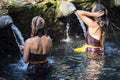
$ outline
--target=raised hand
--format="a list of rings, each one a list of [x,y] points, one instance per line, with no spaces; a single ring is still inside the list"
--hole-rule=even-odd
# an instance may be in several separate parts
[[[104,11],[100,10],[98,12],[94,12],[94,16],[96,17],[100,17],[100,16],[104,15]]]

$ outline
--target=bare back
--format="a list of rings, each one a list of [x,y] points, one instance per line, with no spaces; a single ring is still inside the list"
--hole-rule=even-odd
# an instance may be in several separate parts
[[[35,54],[40,54],[44,55],[48,53],[49,53],[50,49],[51,51],[52,45],[52,39],[48,36],[43,35],[42,37],[37,36],[27,39],[25,43],[24,53],[23,58],[25,63],[28,62],[30,53]]]
[[[45,35],[41,37],[39,37],[37,36],[33,38],[32,43],[31,41],[30,51],[31,53],[36,54],[43,54],[43,55],[48,53],[50,50],[52,46],[52,41],[50,37],[49,36],[45,36]]]

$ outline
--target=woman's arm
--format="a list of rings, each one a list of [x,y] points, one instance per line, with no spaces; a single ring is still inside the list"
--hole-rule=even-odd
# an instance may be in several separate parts
[[[92,17],[97,18],[103,15],[104,13],[102,11],[96,12],[90,12],[81,10],[77,10],[77,12],[80,17],[85,23],[86,25],[87,23],[88,27],[95,27],[99,25],[95,22],[95,21],[88,17]]]
[[[30,39],[26,40],[25,44],[24,49],[23,59],[26,64],[29,60],[30,47],[30,41],[29,40]]]

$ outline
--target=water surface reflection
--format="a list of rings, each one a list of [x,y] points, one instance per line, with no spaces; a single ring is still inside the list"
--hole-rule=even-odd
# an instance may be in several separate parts
[[[87,61],[87,59],[85,55],[85,53],[75,53],[74,54],[73,49],[84,44],[85,43],[84,39],[71,39],[73,40],[69,42],[65,42],[59,41],[61,42],[55,42],[53,46],[53,49],[51,53],[51,57],[49,57],[49,61],[51,62],[52,68],[52,72],[44,79],[39,79],[42,80],[85,80],[85,75],[82,74],[86,73],[87,68],[88,69],[87,65],[88,65],[86,61]],[[120,43],[108,42],[105,43],[106,45],[105,57],[104,62],[105,62],[103,66],[102,65],[101,70],[99,74],[99,80],[120,80],[120,47],[118,44],[120,44]],[[8,65],[6,64],[0,64],[0,77],[5,78],[7,80],[28,80],[26,79],[25,78],[25,70],[27,65],[23,64],[22,59],[18,59],[20,60],[14,61],[15,62]]]

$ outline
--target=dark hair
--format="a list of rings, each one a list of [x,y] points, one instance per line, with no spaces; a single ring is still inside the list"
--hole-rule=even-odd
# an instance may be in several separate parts
[[[100,25],[102,33],[101,31],[101,39],[100,37],[101,41],[100,39],[102,48],[104,45],[105,36],[108,31],[109,20],[108,17],[108,12],[106,8],[101,4],[98,4],[93,8],[93,12],[97,12],[101,10],[102,11],[104,12],[104,15],[103,15],[98,18],[98,24]]]
[[[94,9],[93,12],[97,12],[101,10],[102,11],[104,12],[104,15],[98,18],[98,22],[101,28],[102,26],[103,29],[109,25],[108,12],[106,8],[101,4],[97,4]]]
[[[45,26],[45,21],[42,17],[38,16],[37,16],[33,18],[32,21],[31,27],[32,27],[31,37],[39,35],[37,36],[41,36],[45,34],[44,28]]]

